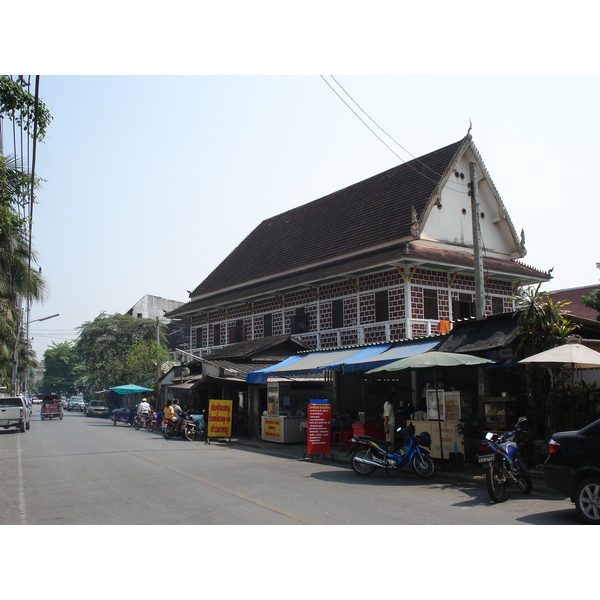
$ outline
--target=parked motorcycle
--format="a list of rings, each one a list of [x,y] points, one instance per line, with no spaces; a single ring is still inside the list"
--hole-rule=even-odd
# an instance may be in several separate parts
[[[405,428],[398,428],[396,432],[395,441],[396,450],[389,452],[390,442],[375,439],[369,436],[354,435],[351,439],[352,445],[349,451],[352,455],[352,467],[355,473],[362,476],[369,476],[378,469],[399,469],[411,464],[415,473],[421,477],[426,478],[432,477],[435,472],[435,466],[428,449],[431,445],[431,437],[427,431],[415,436],[415,426],[412,423]]]
[[[201,437],[205,435],[204,414],[193,414],[186,418],[183,427],[183,434],[185,438],[189,441],[193,441],[197,437]]]
[[[489,432],[484,440],[481,440],[478,455],[478,463],[487,469],[486,476],[486,485],[491,500],[496,503],[505,501],[506,488],[508,484],[515,484],[524,494],[529,494],[532,489],[532,480],[528,469],[521,457],[519,448],[514,439],[514,433],[497,434]]]

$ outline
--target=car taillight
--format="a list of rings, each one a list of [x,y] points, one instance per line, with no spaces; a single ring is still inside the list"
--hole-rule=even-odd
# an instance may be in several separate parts
[[[548,443],[548,450],[550,454],[556,453],[560,448],[560,444],[551,438]]]

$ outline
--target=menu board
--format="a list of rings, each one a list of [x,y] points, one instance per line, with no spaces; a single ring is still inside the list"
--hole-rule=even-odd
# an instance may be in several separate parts
[[[308,406],[307,450],[307,454],[321,454],[330,453],[331,415],[331,406],[325,401],[311,400]]]

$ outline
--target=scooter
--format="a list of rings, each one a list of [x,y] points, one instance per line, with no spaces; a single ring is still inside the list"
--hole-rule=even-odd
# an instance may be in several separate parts
[[[532,481],[529,471],[521,457],[519,448],[514,439],[514,432],[500,434],[488,432],[483,440],[481,440],[478,455],[478,463],[487,470],[486,475],[486,486],[491,500],[495,503],[499,503],[505,501],[506,488],[508,484],[515,484],[524,494],[529,494],[532,489]]]
[[[183,428],[183,436],[189,441],[193,441],[197,437],[201,437],[205,435],[205,431],[204,414],[197,414],[191,415],[186,419],[182,426]]]
[[[352,456],[352,467],[355,473],[362,476],[369,476],[378,469],[383,469],[389,474],[389,469],[400,469],[410,464],[415,473],[423,478],[431,478],[435,472],[435,466],[428,449],[431,445],[431,436],[427,431],[415,436],[415,426],[412,423],[405,428],[396,429],[395,442],[396,450],[389,452],[390,442],[375,439],[369,436],[356,435],[351,439],[352,445],[349,451]]]
[[[184,417],[183,412],[179,416],[172,420],[163,417],[163,426],[162,431],[165,439],[171,439],[173,436],[178,435],[183,436],[185,428],[185,423],[190,423]]]

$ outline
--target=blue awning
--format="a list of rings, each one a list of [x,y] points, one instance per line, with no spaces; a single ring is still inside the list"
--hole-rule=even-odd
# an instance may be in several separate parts
[[[270,367],[248,373],[246,381],[252,384],[266,384],[269,376],[290,377],[296,375],[302,375],[319,374],[326,370],[333,370],[346,372],[362,371],[370,369],[410,356],[430,350],[439,344],[440,340],[436,340],[411,343],[395,346],[390,343],[371,346],[363,348],[314,352],[304,355],[296,355]]]
[[[400,359],[427,352],[433,349],[440,344],[440,339],[409,343],[401,345],[397,345],[382,353],[369,359],[363,361],[358,368],[351,370],[370,370],[390,363]],[[350,371],[351,369],[345,368],[344,371]]]

